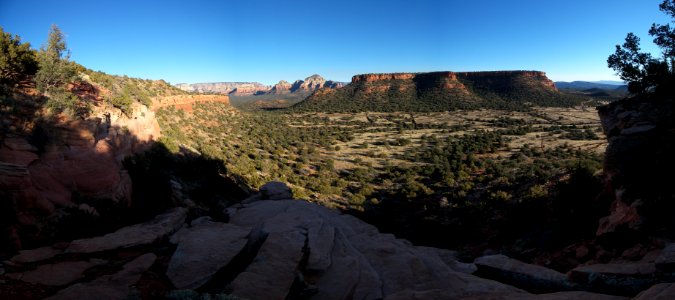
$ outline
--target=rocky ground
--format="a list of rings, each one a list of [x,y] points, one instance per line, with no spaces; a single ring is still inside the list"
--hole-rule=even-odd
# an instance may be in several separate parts
[[[267,183],[258,194],[237,205],[228,208],[229,223],[216,222],[205,216],[188,221],[188,209],[180,207],[168,211],[145,223],[133,225],[102,236],[74,241],[31,250],[24,250],[0,266],[0,299],[108,299],[151,298],[193,299],[207,295],[225,295],[237,299],[569,299],[672,299],[675,295],[675,285],[666,282],[675,281],[675,244],[668,246],[656,255],[652,255],[639,262],[580,266],[565,274],[539,266],[526,264],[502,255],[481,256],[472,263],[459,262],[454,251],[413,245],[407,241],[380,232],[374,227],[355,218],[324,207],[303,201],[290,199],[290,191],[283,183]]]

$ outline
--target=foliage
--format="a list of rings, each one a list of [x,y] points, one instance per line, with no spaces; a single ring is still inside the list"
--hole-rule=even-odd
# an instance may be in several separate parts
[[[37,70],[37,63],[35,50],[30,49],[30,43],[22,43],[20,37],[4,31],[4,29],[0,26],[0,84],[13,84],[19,81],[22,76],[27,75],[33,75]]]
[[[81,100],[75,95],[69,91],[62,87],[55,87],[50,89],[49,96],[49,100],[46,104],[46,107],[53,111],[58,112],[65,112],[70,115],[77,116],[85,116],[89,114],[91,110],[91,104]]]
[[[640,52],[640,39],[633,33],[628,33],[626,37],[623,45],[616,45],[615,53],[609,56],[607,60],[608,66],[616,71],[620,78],[628,82],[628,88],[630,93],[637,94],[642,94],[650,92],[669,94],[673,92],[675,88],[675,28],[671,28],[669,24],[663,25],[657,24],[653,24],[649,32],[654,39],[654,43],[661,48],[663,57],[660,59],[653,58],[649,53]],[[675,19],[675,0],[664,0],[660,6],[661,10]]]
[[[69,52],[67,48],[64,36],[60,29],[56,25],[52,25],[50,30],[47,44],[42,47],[38,53],[38,57],[39,69],[35,77],[36,86],[40,91],[48,93],[54,89],[62,87],[67,83],[75,79],[76,75],[74,66],[69,63]]]
[[[69,54],[63,33],[56,25],[52,25],[50,30],[47,44],[42,47],[37,55],[39,68],[34,78],[37,89],[48,96],[47,107],[56,112],[65,112],[71,115],[85,116],[90,110],[88,104],[84,103],[80,103],[80,100],[68,90],[66,85],[76,79],[76,69],[75,64],[69,61]]]

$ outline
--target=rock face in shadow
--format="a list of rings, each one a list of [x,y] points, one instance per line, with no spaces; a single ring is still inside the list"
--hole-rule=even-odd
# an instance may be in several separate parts
[[[149,244],[157,241],[181,228],[184,224],[187,212],[186,208],[178,207],[156,217],[151,221],[123,228],[115,232],[103,236],[72,241],[65,252],[68,253],[92,253]]]
[[[660,96],[646,95],[617,101],[598,108],[603,128],[609,142],[604,161],[604,170],[606,185],[605,191],[613,200],[610,215],[600,221],[597,233],[599,235],[626,230],[658,230],[664,228],[675,229],[675,221],[672,217],[672,212],[675,207],[675,191],[672,187],[672,171],[675,167],[675,106],[672,96]]]
[[[20,274],[9,274],[8,277],[18,279],[27,282],[52,286],[63,286],[82,278],[85,271],[95,266],[101,265],[106,263],[106,261],[95,259],[88,261],[75,261],[63,262],[54,264],[44,265],[32,271]]]
[[[129,299],[134,293],[133,285],[138,281],[143,273],[149,269],[156,260],[156,256],[152,253],[148,253],[137,258],[124,265],[122,270],[114,274],[101,277],[87,283],[75,284],[46,299],[54,300],[67,299],[87,299],[116,300]]]
[[[83,213],[95,215],[99,213],[86,203],[74,203],[72,198],[87,199],[108,199],[111,204],[130,205],[132,189],[130,176],[122,166],[123,158],[134,153],[147,149],[151,142],[160,135],[159,126],[153,112],[143,105],[134,103],[134,115],[127,116],[118,111],[102,111],[94,112],[94,116],[84,120],[67,119],[60,116],[48,121],[35,122],[30,133],[21,135],[0,136],[0,189],[3,200],[2,209],[14,219],[15,224],[9,224],[10,235],[53,215],[58,209],[66,207],[76,208]],[[14,248],[22,249],[20,238],[16,235]]]

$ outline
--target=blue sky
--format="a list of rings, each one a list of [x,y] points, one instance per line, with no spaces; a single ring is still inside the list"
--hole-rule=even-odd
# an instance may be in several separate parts
[[[534,0],[410,1],[254,1],[126,1],[66,1],[0,0],[0,26],[37,48],[45,42],[51,24],[57,24],[65,34],[74,60],[91,69],[149,79],[164,79],[170,82],[258,81],[270,85],[282,79],[292,81],[317,73],[328,79],[349,81],[354,74],[382,72],[467,71],[482,70],[542,70],[555,81],[616,79],[613,71],[607,68],[606,59],[623,40],[627,32],[634,32],[642,38],[643,48],[657,53],[647,33],[652,23],[666,23],[670,19],[658,10],[659,0],[577,0],[555,1]]]

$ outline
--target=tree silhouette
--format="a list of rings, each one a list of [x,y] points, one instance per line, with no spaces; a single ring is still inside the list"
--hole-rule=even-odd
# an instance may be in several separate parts
[[[653,24],[649,32],[654,39],[654,43],[661,48],[663,57],[662,59],[653,58],[649,53],[640,52],[640,39],[633,33],[628,33],[623,45],[616,45],[615,53],[609,56],[607,62],[609,67],[615,70],[622,80],[628,82],[628,89],[632,94],[657,93],[669,93],[674,90],[675,68],[675,28],[671,28],[670,24],[661,25],[659,24]],[[671,16],[675,20],[675,0],[664,0],[660,6],[660,10]]]

